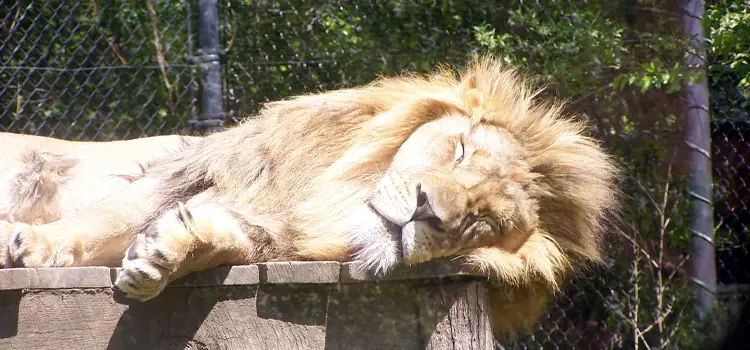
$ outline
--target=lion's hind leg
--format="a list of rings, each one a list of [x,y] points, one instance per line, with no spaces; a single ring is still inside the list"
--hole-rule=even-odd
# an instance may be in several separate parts
[[[0,219],[12,222],[21,222],[31,224],[42,224],[60,219],[60,189],[68,180],[71,169],[77,164],[77,160],[72,158],[47,152],[35,151],[24,152],[21,158],[21,162],[8,170],[0,181]]]
[[[217,204],[200,204],[191,208],[181,203],[177,207],[167,212],[144,232],[138,236],[127,252],[123,260],[122,269],[115,283],[128,297],[143,301],[148,300],[158,295],[168,283],[191,272],[203,270],[225,264],[247,263],[256,242],[252,242],[245,231],[243,221],[233,212]]]

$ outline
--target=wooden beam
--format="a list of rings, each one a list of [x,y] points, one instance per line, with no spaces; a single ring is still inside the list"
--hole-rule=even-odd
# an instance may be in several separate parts
[[[387,276],[372,276],[359,272],[352,265],[333,262],[275,262],[242,266],[227,266],[192,274],[169,285],[159,297],[144,303],[125,299],[111,287],[118,269],[97,267],[0,270],[0,349],[9,349],[283,349],[493,349],[493,342],[489,322],[489,307],[484,280],[456,265],[437,263],[402,269]]]

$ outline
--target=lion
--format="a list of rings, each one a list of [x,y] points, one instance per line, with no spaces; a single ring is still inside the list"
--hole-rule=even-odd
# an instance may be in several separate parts
[[[175,151],[200,140],[200,137],[175,135],[157,136],[122,141],[100,142],[72,141],[33,135],[0,133],[0,148],[4,150],[0,155],[0,220],[33,224],[42,224],[55,221],[122,189],[129,183],[141,176],[151,160],[169,152]]]
[[[386,274],[399,264],[408,266],[439,258],[456,259],[486,276],[491,283],[492,325],[496,337],[510,336],[532,325],[561,284],[589,263],[601,261],[601,241],[609,215],[617,206],[618,167],[597,141],[585,135],[586,121],[563,113],[563,102],[543,101],[529,79],[491,57],[481,57],[462,68],[439,67],[427,75],[408,74],[381,77],[365,86],[305,94],[266,104],[255,116],[153,161],[142,176],[111,195],[62,219],[41,225],[15,223],[9,236],[8,253],[13,266],[122,266],[114,285],[130,298],[145,301],[158,296],[168,283],[189,273],[218,266],[273,261],[347,261],[376,274]]]

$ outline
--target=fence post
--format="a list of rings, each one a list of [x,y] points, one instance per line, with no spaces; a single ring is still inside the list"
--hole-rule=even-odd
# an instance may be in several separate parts
[[[194,59],[198,62],[201,91],[200,104],[200,114],[198,120],[190,120],[191,125],[206,134],[221,130],[224,125],[225,117],[223,109],[223,95],[221,71],[219,40],[219,21],[217,0],[197,0],[198,5],[197,24],[197,33],[199,45],[198,54]]]
[[[716,272],[713,209],[712,201],[713,193],[710,129],[710,118],[707,81],[705,73],[706,61],[703,48],[705,39],[701,20],[704,13],[704,0],[681,0],[682,10],[682,34],[688,41],[685,63],[688,70],[702,75],[699,82],[686,82],[682,88],[684,132],[684,143],[690,150],[687,157],[689,166],[689,193],[691,204],[690,213],[691,217],[690,230],[692,234],[692,244],[693,250],[690,267],[690,278],[697,287],[697,306],[699,315],[704,316],[714,308],[716,300]]]

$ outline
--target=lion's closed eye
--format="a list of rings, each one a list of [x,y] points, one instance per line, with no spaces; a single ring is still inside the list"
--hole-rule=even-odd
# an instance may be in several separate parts
[[[464,142],[462,137],[456,144],[454,155],[453,159],[456,164],[460,164],[464,162],[465,156],[465,147]]]

